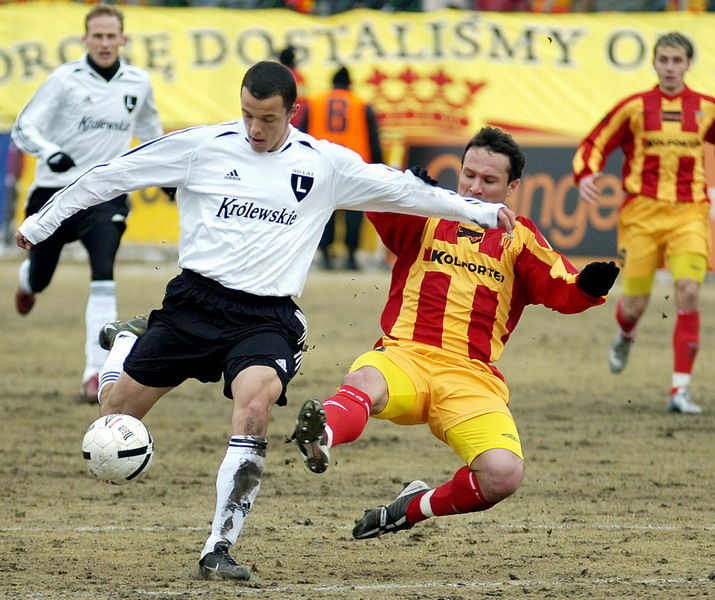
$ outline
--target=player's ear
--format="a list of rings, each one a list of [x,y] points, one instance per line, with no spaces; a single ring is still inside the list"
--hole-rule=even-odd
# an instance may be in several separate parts
[[[288,113],[288,117],[291,121],[297,113],[300,108],[300,104],[296,102],[293,106]]]
[[[511,196],[512,194],[517,188],[520,182],[520,179],[516,179],[508,183],[507,197]]]

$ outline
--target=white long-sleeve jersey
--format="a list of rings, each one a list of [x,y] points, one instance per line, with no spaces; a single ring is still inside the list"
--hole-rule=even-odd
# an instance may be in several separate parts
[[[138,68],[121,62],[118,72],[108,81],[96,72],[88,63],[86,55],[78,60],[61,65],[50,74],[21,111],[13,127],[11,135],[15,145],[25,153],[38,157],[35,173],[34,186],[56,188],[64,187],[94,165],[108,160],[126,151],[130,146],[134,134],[141,141],[147,141],[163,135],[163,131],[155,105],[149,74]],[[63,152],[72,158],[76,166],[63,173],[54,173],[45,161],[56,152]]]
[[[464,198],[448,190],[428,185],[409,172],[398,171],[381,164],[367,164],[355,152],[323,140],[318,140],[291,127],[288,139],[274,152],[255,152],[249,143],[243,121],[177,131],[133,149],[105,164],[96,166],[52,197],[38,214],[30,216],[20,227],[21,234],[34,244],[48,238],[65,219],[80,210],[127,192],[151,186],[177,186],[177,205],[180,219],[179,266],[217,281],[226,287],[262,296],[300,296],[324,226],[335,209],[369,210],[379,212],[400,212],[474,223],[486,228],[496,228],[499,204]]]

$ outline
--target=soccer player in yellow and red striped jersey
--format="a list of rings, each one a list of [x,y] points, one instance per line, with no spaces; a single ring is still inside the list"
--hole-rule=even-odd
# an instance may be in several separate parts
[[[358,439],[371,416],[404,425],[427,424],[436,437],[451,447],[465,462],[452,478],[433,489],[419,479],[408,485],[393,503],[368,511],[352,530],[358,540],[410,528],[416,523],[431,517],[486,510],[513,493],[522,484],[523,456],[519,435],[509,407],[509,391],[503,377],[494,366],[527,304],[539,304],[568,315],[603,303],[619,271],[614,262],[588,264],[580,274],[565,257],[553,249],[531,220],[519,217],[511,234],[502,229],[486,230],[458,222],[385,213],[367,213],[385,244],[396,256],[389,295],[380,323],[384,333],[375,348],[356,359],[337,393],[323,402],[306,400],[298,416],[294,436],[308,469],[320,474],[328,468],[329,448]],[[518,187],[525,160],[520,148],[509,135],[496,128],[484,127],[469,141],[463,156],[458,188],[459,194],[503,203]],[[434,185],[425,170],[413,168],[413,174]]]
[[[636,334],[636,326],[646,309],[652,290],[655,272],[667,262],[675,283],[675,299],[677,314],[672,340],[674,363],[668,409],[672,411],[699,415],[703,410],[690,399],[689,386],[699,343],[700,320],[699,303],[700,288],[706,276],[711,240],[709,221],[710,203],[707,195],[704,166],[705,142],[715,143],[715,98],[693,91],[685,85],[684,78],[693,58],[693,45],[681,33],[673,32],[659,37],[655,45],[653,65],[660,83],[654,88],[628,97],[617,104],[579,145],[573,161],[574,176],[579,186],[580,197],[591,204],[599,201],[600,195],[598,184],[607,156],[620,145],[624,153],[623,186],[626,196],[619,213],[617,250],[623,271],[623,296],[617,303],[616,316],[619,330],[609,349],[609,366],[612,372],[619,373],[624,369]]]

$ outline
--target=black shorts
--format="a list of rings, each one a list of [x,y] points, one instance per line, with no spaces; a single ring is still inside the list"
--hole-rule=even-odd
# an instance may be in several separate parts
[[[107,227],[113,230],[119,228],[120,232],[120,238],[126,227],[126,219],[129,213],[128,195],[121,195],[113,199],[80,211],[65,219],[60,226],[52,235],[52,240],[66,244],[82,239],[89,231],[98,227]],[[26,217],[38,212],[54,194],[62,188],[45,188],[39,187],[34,189],[28,200],[26,208]],[[108,237],[113,237],[111,230]]]
[[[291,297],[263,297],[229,289],[192,271],[185,270],[168,284],[161,309],[150,312],[148,331],[140,337],[124,363],[124,371],[141,384],[152,387],[175,387],[191,377],[203,382],[217,382],[224,376],[224,395],[232,399],[230,386],[235,377],[248,366],[262,365],[274,368],[283,384],[283,390],[277,404],[286,405],[286,386],[300,368],[307,327],[306,319]]]

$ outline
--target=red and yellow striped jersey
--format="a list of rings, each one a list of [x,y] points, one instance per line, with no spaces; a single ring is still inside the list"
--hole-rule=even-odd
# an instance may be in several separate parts
[[[626,98],[616,105],[578,146],[573,162],[574,175],[577,182],[589,174],[601,171],[609,154],[620,145],[625,155],[622,173],[627,202],[632,196],[641,195],[667,202],[707,202],[704,162],[704,141],[715,143],[715,98],[698,93],[687,88],[673,98],[656,88]]]
[[[499,358],[526,305],[540,304],[562,313],[576,313],[604,302],[604,298],[589,296],[576,285],[578,272],[565,257],[553,249],[531,220],[519,216],[512,240],[505,238],[503,229],[487,230],[451,221],[389,213],[367,213],[384,243],[396,256],[388,300],[381,317],[381,326],[386,335],[396,339],[407,339],[432,345],[488,364]]]

